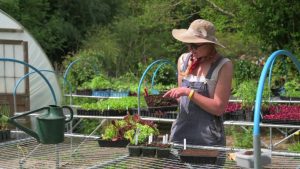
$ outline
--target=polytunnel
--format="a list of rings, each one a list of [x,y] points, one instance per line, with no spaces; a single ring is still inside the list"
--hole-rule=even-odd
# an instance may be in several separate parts
[[[16,99],[15,104],[16,112],[22,112],[39,108],[48,105],[55,104],[55,98],[58,104],[62,101],[61,91],[57,77],[51,64],[47,56],[41,47],[31,34],[19,23],[13,18],[0,9],[0,58],[3,58],[0,61],[0,106],[7,105],[11,114],[14,113],[14,94]],[[34,73],[34,70],[25,65],[28,64],[39,70],[47,70],[43,72],[43,74],[49,82],[55,94],[52,93],[49,89],[49,85],[46,84],[45,80],[38,73]],[[2,61],[7,59],[8,60],[17,60],[26,64],[22,64],[12,61]],[[18,86],[16,89],[15,87],[19,80],[20,81]],[[20,79],[24,79],[21,82]]]

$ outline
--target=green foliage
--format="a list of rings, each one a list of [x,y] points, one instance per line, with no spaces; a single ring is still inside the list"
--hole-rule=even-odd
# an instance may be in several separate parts
[[[155,80],[158,83],[160,83],[164,85],[175,84],[177,84],[177,68],[173,66],[167,65],[169,66],[164,66],[159,69],[157,76]]]
[[[248,81],[244,81],[239,85],[237,86],[239,87],[235,89],[234,94],[235,92],[234,96],[242,100],[242,106],[244,109],[251,110],[254,105],[256,97],[256,95],[258,84],[256,80],[246,80]],[[264,89],[262,97],[265,101],[266,100],[270,97],[270,90],[268,86],[269,85],[264,85]]]
[[[135,143],[134,136],[135,138],[135,132],[138,128],[139,132],[138,139],[138,144],[141,144],[145,142],[151,134],[154,136],[159,134],[159,132],[157,128],[154,128],[150,126],[137,123],[136,126],[136,128],[130,130],[126,132],[125,131],[124,137],[129,140],[132,145],[136,144]]]
[[[245,60],[240,60],[242,61],[237,61],[234,65],[234,74],[235,82],[238,84],[242,83],[244,81],[250,80],[259,79],[260,73],[262,69],[257,65]]]
[[[110,84],[111,84],[107,77],[104,77],[103,75],[99,75],[95,77],[92,80],[90,85],[91,89],[95,89],[93,90],[100,89],[106,89],[110,88]]]
[[[89,119],[83,119],[80,125],[79,132],[83,134],[91,134],[100,123],[99,120]],[[100,133],[100,130],[96,130],[94,134],[97,135],[101,134]]]
[[[104,128],[104,133],[102,134],[102,138],[106,140],[112,140],[125,139],[129,140],[133,145],[134,143],[134,138],[137,130],[139,130],[138,141],[138,143],[142,143],[145,142],[148,137],[152,134],[153,134],[153,136],[160,134],[155,124],[154,125],[152,121],[145,121],[139,118],[141,117],[137,115],[126,115],[123,120],[113,120],[109,125]]]
[[[298,142],[291,144],[288,146],[288,151],[298,153],[300,153],[300,143],[298,140]]]
[[[101,65],[99,61],[103,58],[102,54],[96,51],[90,50],[83,50],[79,52],[73,57],[69,56],[67,56],[63,63],[65,70],[69,67],[72,62],[74,64],[69,68],[67,76],[67,81],[72,84],[72,88],[74,91],[77,87],[81,86],[83,88],[83,83],[87,84],[84,84],[85,88],[87,88],[89,84],[85,82],[88,82],[101,72],[99,64],[100,65]]]
[[[285,88],[285,92],[284,96],[293,97],[300,97],[300,81],[299,83],[298,79],[295,79],[291,80],[285,83],[284,88]]]
[[[240,131],[238,127],[233,126],[231,127],[231,131],[233,138],[234,143],[234,147],[243,148],[252,148],[253,146],[253,134],[252,136],[253,128],[251,127],[247,127],[247,131]]]
[[[10,116],[10,108],[8,104],[4,104],[0,105],[0,114],[5,116],[8,117]],[[0,118],[0,130],[6,130],[8,128],[8,124],[7,119],[3,118]]]
[[[85,103],[81,105],[81,108],[87,110],[107,110],[108,108],[114,110],[126,110],[132,108],[137,108],[138,106],[138,102],[137,97],[133,96],[128,96],[130,97],[125,97],[117,99],[111,99],[101,100],[96,103]],[[141,97],[140,100],[141,107],[146,107],[146,103],[143,97]]]
[[[38,41],[46,52],[52,62],[61,63],[63,54],[64,55],[70,52],[76,52],[84,39],[86,32],[95,25],[104,25],[111,21],[116,12],[117,8],[119,7],[120,1],[118,0],[97,0],[89,1],[81,0],[77,1],[41,0],[30,0],[24,1],[16,0],[10,1],[4,0],[0,0],[1,9],[3,10],[20,22]]]

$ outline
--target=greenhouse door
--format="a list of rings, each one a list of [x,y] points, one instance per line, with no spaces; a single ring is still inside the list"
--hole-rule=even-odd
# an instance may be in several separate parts
[[[14,110],[14,99],[13,95],[15,86],[17,81],[26,74],[28,73],[28,67],[18,63],[5,61],[6,62],[0,61],[0,113],[9,113],[11,117],[14,112],[21,112],[28,111],[30,108],[29,80],[30,79],[26,78],[20,83],[16,91],[16,110]],[[13,40],[0,40],[0,58],[9,58],[18,60],[23,61],[28,63],[28,47],[27,42],[23,41]]]

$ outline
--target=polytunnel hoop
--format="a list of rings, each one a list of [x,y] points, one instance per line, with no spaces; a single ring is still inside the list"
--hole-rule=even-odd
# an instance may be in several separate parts
[[[155,65],[159,63],[161,63],[161,64],[156,70],[153,76],[154,76],[156,76],[156,73],[161,66],[161,65],[162,65],[169,64],[173,65],[175,69],[175,72],[177,68],[175,64],[166,59],[159,59],[161,60],[157,60],[151,63],[146,69],[143,73],[143,74],[139,82],[138,91],[137,93],[138,97],[138,115],[140,115],[140,91],[141,85],[148,71]],[[153,77],[152,80],[153,83],[154,79],[153,81],[154,77]]]
[[[47,79],[38,69],[31,65],[23,61],[18,60],[9,58],[0,58],[0,62],[1,61],[7,62],[6,61],[19,63],[31,68],[32,69],[36,72],[43,78],[50,89],[50,91],[54,99],[55,105],[57,105],[57,101],[56,96],[52,87],[50,83]]]
[[[262,99],[262,95],[264,87],[264,84],[267,73],[277,56],[281,55],[285,55],[287,56],[293,61],[297,68],[300,73],[300,62],[289,52],[285,50],[279,50],[274,52],[273,52],[267,60],[266,64],[264,66],[260,77],[257,91],[256,96],[254,111],[254,123],[253,136],[254,156],[254,167],[255,169],[259,169],[262,167],[261,164],[261,156],[260,129],[260,125],[259,127],[260,119],[260,112]]]

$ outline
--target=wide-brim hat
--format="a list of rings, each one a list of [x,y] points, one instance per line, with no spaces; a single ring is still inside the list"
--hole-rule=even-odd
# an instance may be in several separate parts
[[[215,36],[215,30],[214,26],[211,22],[201,19],[197,19],[191,23],[188,29],[173,29],[172,32],[173,37],[178,40],[185,43],[212,43],[222,47],[225,48],[222,44],[220,44]]]

